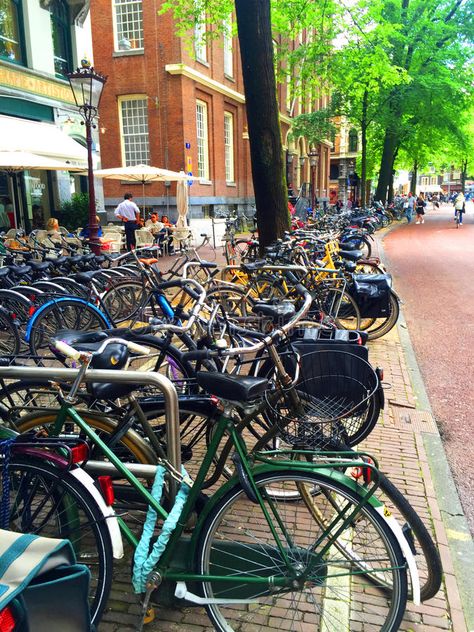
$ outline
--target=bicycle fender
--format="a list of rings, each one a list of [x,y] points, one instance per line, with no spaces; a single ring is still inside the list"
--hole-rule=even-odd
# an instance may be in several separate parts
[[[414,555],[411,549],[410,544],[404,534],[402,528],[396,519],[384,504],[374,508],[376,510],[386,523],[397,540],[399,544],[408,566],[408,570],[411,576],[413,596],[413,603],[416,605],[420,605],[421,601],[420,594],[421,589],[419,575]]]
[[[123,542],[120,529],[119,524],[114,511],[112,507],[106,504],[105,501],[95,485],[94,479],[84,470],[80,466],[70,470],[70,472],[87,490],[92,496],[96,502],[97,506],[104,517],[104,521],[110,534],[114,558],[119,559],[123,558],[124,554]]]
[[[78,303],[85,305],[91,308],[104,320],[107,325],[107,329],[111,329],[112,325],[109,320],[107,316],[102,312],[93,304],[89,302],[79,298],[75,297],[60,297],[60,298],[49,301],[40,307],[39,309],[35,311],[32,317],[28,320],[25,335],[25,341],[29,343],[32,328],[37,319],[42,312],[48,307],[53,304],[57,304],[62,302],[67,301]]]

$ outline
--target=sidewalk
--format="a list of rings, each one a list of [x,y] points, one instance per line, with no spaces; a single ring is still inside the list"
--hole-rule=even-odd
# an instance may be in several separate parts
[[[384,370],[384,382],[391,385],[385,392],[386,399],[385,408],[374,431],[361,447],[378,458],[382,469],[406,496],[431,530],[438,544],[445,573],[443,587],[435,598],[417,607],[409,603],[401,629],[407,632],[449,630],[456,632],[472,632],[466,625],[460,593],[463,588],[454,572],[459,560],[453,560],[447,530],[451,540],[453,527],[446,529],[440,507],[446,503],[446,494],[454,495],[439,487],[438,476],[447,465],[436,424],[431,414],[403,319],[397,327],[382,339],[369,343],[369,360],[373,366],[381,366]],[[139,610],[138,600],[131,591],[130,578],[130,560],[118,567],[108,609],[98,632],[130,632],[136,629]],[[149,632],[200,632],[213,630],[203,608],[168,609],[156,608],[156,620],[144,628]],[[469,533],[459,538],[472,544]],[[472,584],[463,587],[467,591],[472,590]],[[202,257],[211,258],[208,253],[202,253]],[[217,261],[221,259],[220,252]]]

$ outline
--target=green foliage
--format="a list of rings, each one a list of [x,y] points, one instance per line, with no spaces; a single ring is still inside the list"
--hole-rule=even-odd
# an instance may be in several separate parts
[[[88,193],[73,193],[70,201],[63,201],[60,209],[61,215],[60,224],[64,226],[69,230],[74,230],[80,227],[84,227],[88,224],[89,210],[89,197]]]
[[[301,136],[305,137],[309,144],[316,145],[323,140],[331,138],[336,129],[332,119],[333,114],[331,108],[327,108],[306,114],[302,114],[295,117],[292,122],[291,137],[296,140]]]

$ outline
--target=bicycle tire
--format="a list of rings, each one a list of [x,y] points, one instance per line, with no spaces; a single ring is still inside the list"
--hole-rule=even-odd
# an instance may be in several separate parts
[[[370,505],[360,508],[357,518],[345,528],[344,534],[363,556],[370,555],[365,574],[362,566],[351,575],[351,562],[348,570],[340,567],[348,561],[338,556],[334,544],[322,558],[313,548],[322,534],[320,526],[314,519],[309,503],[319,503],[320,511],[337,512],[337,505],[324,504],[323,488],[331,496],[342,499],[349,510],[360,502],[360,496],[347,486],[315,472],[306,473],[288,470],[258,475],[255,480],[270,515],[292,563],[291,571],[287,570],[281,550],[259,509],[248,497],[239,482],[211,507],[197,538],[196,573],[223,577],[240,576],[243,581],[230,583],[213,580],[202,583],[204,597],[219,599],[231,594],[232,598],[251,599],[251,606],[214,603],[205,607],[216,630],[225,631],[247,629],[286,629],[289,623],[293,632],[307,629],[309,614],[312,629],[339,632],[344,629],[356,629],[350,616],[363,623],[366,614],[369,624],[384,632],[396,632],[403,617],[407,596],[406,564],[398,543],[382,517]],[[364,584],[370,586],[373,597],[374,584],[364,576],[372,574],[376,563],[384,564],[377,572],[392,576],[390,595],[383,591],[368,602],[364,600]],[[272,494],[272,488],[304,486],[320,491],[307,498],[289,502]],[[271,581],[265,586],[246,583],[244,574],[250,576],[279,578],[298,577],[290,587],[275,588]],[[318,567],[308,581],[302,572],[315,554],[318,558]],[[334,600],[338,602],[338,609],[332,602],[332,572],[335,576]],[[345,569],[347,578],[342,591],[340,581]],[[334,520],[341,519],[336,512]]]
[[[102,514],[87,489],[69,473],[51,465],[45,461],[29,456],[25,458],[14,456],[9,464],[10,482],[10,512],[9,529],[16,532],[69,539],[75,550],[77,561],[86,565],[91,572],[90,605],[92,622],[97,625],[106,606],[112,583],[113,556],[111,539]],[[3,493],[4,479],[0,484]]]
[[[16,356],[19,352],[21,343],[17,327],[16,326],[7,310],[0,306],[0,356]]]
[[[423,521],[404,495],[383,473],[379,471],[380,479],[380,491],[384,493],[392,504],[388,507],[393,513],[393,505],[405,520],[411,531],[416,552],[415,558],[420,575],[421,601],[426,601],[434,597],[441,587],[443,572],[442,564],[438,549]],[[412,597],[412,592],[410,587],[408,594],[410,600]],[[377,495],[380,500],[384,500],[379,491]],[[421,549],[422,558],[419,554]]]
[[[148,464],[157,464],[157,458],[153,450],[141,436],[134,429],[129,429],[117,439],[117,429],[120,423],[99,413],[95,414],[91,411],[87,413],[81,410],[80,414],[90,427],[103,437],[105,442],[110,446],[110,442],[105,437],[110,436],[114,438],[113,451],[125,461]],[[20,418],[15,424],[15,428],[20,434],[33,433],[41,437],[56,420],[57,416],[54,412],[39,411]],[[60,434],[72,438],[78,437],[82,434],[79,429],[74,427],[73,423],[67,420],[67,429]],[[92,458],[100,458],[96,450]]]
[[[100,312],[95,306],[80,298],[60,298],[42,306],[37,310],[27,324],[26,339],[29,344],[31,354],[35,356],[40,355],[41,351],[49,346],[50,340],[59,330],[69,329],[85,331],[110,329],[111,326],[105,315]]]
[[[18,292],[8,289],[0,289],[0,303],[7,311],[15,315],[23,326],[28,320],[35,307],[32,301]]]
[[[135,280],[128,278],[117,281],[114,280],[110,286],[104,293],[101,298],[102,303],[116,324],[132,319],[137,313],[142,305],[144,296],[147,292],[143,284],[140,280]]]
[[[400,312],[400,307],[398,299],[394,292],[390,290],[389,301],[389,314],[386,318],[365,319],[362,317],[360,328],[368,333],[368,340],[374,340],[380,338],[391,330],[396,324],[398,320]]]

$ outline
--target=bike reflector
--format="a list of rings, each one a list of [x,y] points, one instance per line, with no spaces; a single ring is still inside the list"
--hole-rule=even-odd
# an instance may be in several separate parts
[[[107,475],[102,475],[98,477],[98,481],[105,501],[108,506],[112,506],[114,502],[115,498],[112,480],[111,476]]]
[[[89,449],[87,443],[82,443],[78,445],[71,448],[71,459],[74,464],[80,463],[84,461],[88,458],[89,454]]]
[[[14,632],[16,624],[15,619],[12,608],[8,606],[0,612],[0,628],[1,632]]]

